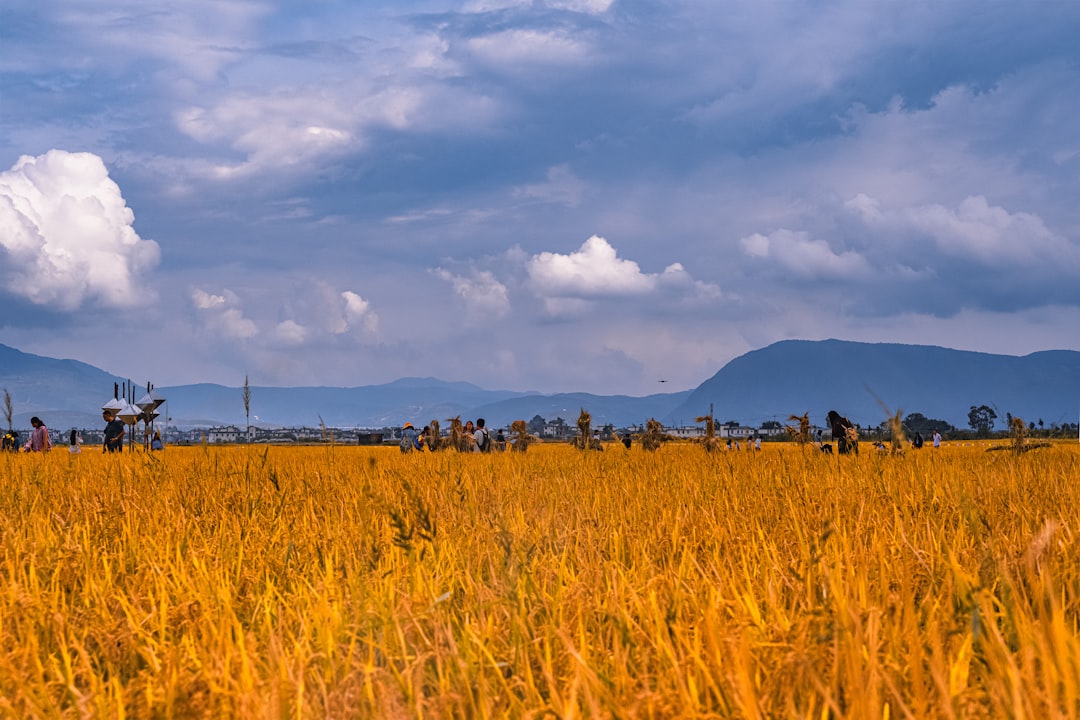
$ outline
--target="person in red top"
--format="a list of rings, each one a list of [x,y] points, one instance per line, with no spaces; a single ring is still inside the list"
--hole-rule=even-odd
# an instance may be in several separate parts
[[[51,448],[51,442],[47,427],[37,416],[31,418],[31,424],[34,429],[31,435],[28,445],[31,452],[48,452]]]

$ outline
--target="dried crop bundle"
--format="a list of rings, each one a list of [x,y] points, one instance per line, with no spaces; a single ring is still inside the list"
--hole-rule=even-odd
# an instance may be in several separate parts
[[[538,437],[529,433],[527,427],[526,421],[518,419],[511,424],[511,430],[513,434],[511,441],[511,450],[517,452],[526,452],[531,443],[539,441]]]

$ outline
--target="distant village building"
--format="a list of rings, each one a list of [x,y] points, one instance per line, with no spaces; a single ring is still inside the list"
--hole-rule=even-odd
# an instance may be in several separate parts
[[[209,444],[218,444],[237,443],[244,434],[237,426],[229,426],[209,428],[206,432],[206,442]]]
[[[665,428],[664,432],[671,436],[681,439],[695,439],[705,437],[705,430],[704,426],[692,425],[694,426],[685,426]]]

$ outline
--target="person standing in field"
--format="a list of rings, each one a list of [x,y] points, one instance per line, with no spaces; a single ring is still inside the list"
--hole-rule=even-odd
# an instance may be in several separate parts
[[[28,449],[33,452],[48,452],[52,446],[47,427],[36,415],[30,419],[33,430],[30,438],[27,444]]]
[[[123,446],[123,438],[125,434],[125,428],[123,422],[116,418],[115,414],[110,410],[104,410],[103,415],[106,425],[104,433],[103,450],[106,452],[122,452]]]
[[[473,432],[475,441],[474,448],[474,452],[490,452],[491,448],[491,439],[489,430],[486,427],[486,420],[480,417],[476,422],[476,426]]]
[[[420,450],[421,446],[418,433],[411,422],[405,422],[402,431],[402,438],[399,444],[399,448],[402,453],[412,452],[414,450]]]
[[[935,449],[940,448],[942,439],[939,431],[935,428],[932,438],[933,446]]]

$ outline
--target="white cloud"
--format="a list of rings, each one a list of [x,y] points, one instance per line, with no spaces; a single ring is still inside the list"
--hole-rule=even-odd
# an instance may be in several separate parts
[[[669,289],[686,295],[689,300],[706,302],[719,300],[723,298],[723,294],[719,286],[713,283],[702,282],[694,279],[681,263],[672,263],[657,277],[658,287]]]
[[[198,310],[207,310],[225,305],[227,301],[225,295],[214,295],[206,292],[197,288],[192,290],[191,294],[193,303]]]
[[[470,320],[477,320],[506,317],[510,310],[510,302],[507,287],[496,279],[492,272],[474,270],[469,277],[458,275],[442,268],[438,268],[433,271],[436,276],[450,283],[460,300]]]
[[[238,296],[233,291],[225,289],[221,294],[212,294],[200,288],[193,288],[190,293],[193,306],[199,311],[199,316],[205,328],[215,335],[231,340],[242,340],[254,337],[259,333],[255,322],[244,316]]]
[[[370,337],[376,336],[379,326],[379,317],[369,301],[353,290],[341,290],[326,281],[305,279],[297,282],[290,292],[286,292],[283,297],[276,297],[271,304],[277,306],[278,324],[273,332],[279,339],[296,344],[307,342],[315,343],[335,339]]]
[[[533,256],[526,261],[527,286],[541,299],[544,312],[551,316],[567,317],[584,314],[595,302],[604,299],[630,299],[663,296],[664,300],[651,307],[650,311],[663,313],[663,307],[674,308],[717,301],[723,297],[720,287],[715,284],[695,280],[680,262],[672,263],[660,273],[643,273],[636,262],[618,257],[616,251],[604,238],[593,235],[577,251],[568,255],[546,252]]]
[[[275,327],[274,334],[275,338],[285,345],[296,346],[304,344],[308,339],[309,334],[308,329],[292,320],[284,320]]]
[[[160,251],[156,242],[140,238],[132,226],[135,217],[98,155],[52,150],[38,157],[22,156],[9,171],[0,173],[0,247],[5,260],[0,278],[4,290],[35,303],[71,312],[87,301],[110,307],[128,307],[143,303],[152,295],[143,282],[147,273],[159,263]]]
[[[344,302],[344,317],[346,321],[344,332],[351,328],[359,327],[373,333],[378,330],[378,316],[372,309],[370,303],[359,295],[351,291],[343,291],[340,296]]]
[[[603,14],[614,4],[614,0],[547,0],[534,3],[538,6],[567,10],[588,14]],[[534,4],[532,0],[473,0],[464,6],[464,11],[471,13],[489,12],[511,8],[523,8]]]
[[[516,29],[473,38],[468,41],[468,48],[476,58],[492,66],[505,70],[534,66],[563,66],[577,64],[588,56],[588,47],[581,41],[563,32]]]
[[[807,232],[779,229],[767,236],[757,233],[739,240],[745,254],[750,257],[770,262],[792,275],[804,278],[821,279],[848,279],[865,278],[871,276],[871,269],[865,258],[854,251],[835,252],[829,244],[823,240],[812,239]]]
[[[540,294],[562,297],[640,295],[652,291],[656,285],[656,276],[642,273],[636,262],[618,258],[615,250],[604,238],[594,235],[587,240],[578,251],[567,255],[545,252],[536,255],[530,260],[527,268],[531,286]]]
[[[223,139],[229,141],[233,148],[245,153],[246,160],[232,165],[220,164],[213,169],[216,176],[223,179],[250,174],[268,167],[288,167],[313,161],[329,154],[341,152],[358,143],[350,129],[356,121],[338,101],[321,93],[282,89],[269,96],[257,97],[234,96],[208,107],[190,107],[177,114],[176,121],[179,128],[191,137],[202,142],[212,142]],[[384,111],[391,115],[401,112],[388,105]]]
[[[557,9],[564,9],[587,14],[601,14],[609,10],[614,3],[614,0],[548,0],[547,5]]]
[[[430,132],[456,129],[474,133],[500,114],[497,103],[486,97],[458,87],[433,84],[425,79],[411,77],[398,67],[385,87],[354,77],[326,79],[334,93],[319,85],[276,86],[263,91],[212,98],[204,104],[185,107],[173,116],[179,131],[204,144],[223,142],[242,156],[242,160],[205,165],[210,177],[222,180],[243,179],[269,169],[293,169],[302,173],[318,170],[325,158],[339,158],[369,148],[371,133],[385,127],[402,132]],[[187,169],[197,171],[201,168],[194,164]]]
[[[248,298],[250,306],[262,308],[262,318],[251,319],[245,315],[241,299],[234,291],[226,289],[218,293],[212,293],[200,288],[191,289],[191,300],[205,328],[218,336],[233,340],[259,339],[272,345],[298,346],[308,343],[316,343],[343,336],[370,337],[376,335],[379,327],[379,317],[368,300],[352,290],[339,291],[326,282],[301,282],[291,293],[285,295],[289,299],[278,307],[279,319],[272,322],[265,317],[275,309],[272,301],[282,299],[261,291]]]
[[[514,190],[515,196],[574,207],[579,205],[586,189],[586,183],[576,176],[567,164],[548,168],[546,175],[546,182],[522,186]]]
[[[990,267],[1009,268],[1023,266],[1080,268],[1080,248],[1048,229],[1039,216],[1024,212],[1011,213],[1002,207],[989,204],[984,196],[970,196],[961,201],[955,210],[938,204],[922,205],[884,211],[877,199],[860,194],[846,204],[870,229],[902,237],[908,243],[926,238],[939,254]]]
[[[268,12],[268,6],[248,0],[194,0],[177,5],[148,4],[130,0],[110,2],[108,8],[96,7],[94,3],[66,3],[62,16],[64,22],[81,30],[80,36],[99,51],[112,58],[153,58],[183,68],[184,72],[203,81],[210,79],[224,66],[235,59],[236,49],[248,39],[258,23]]]

